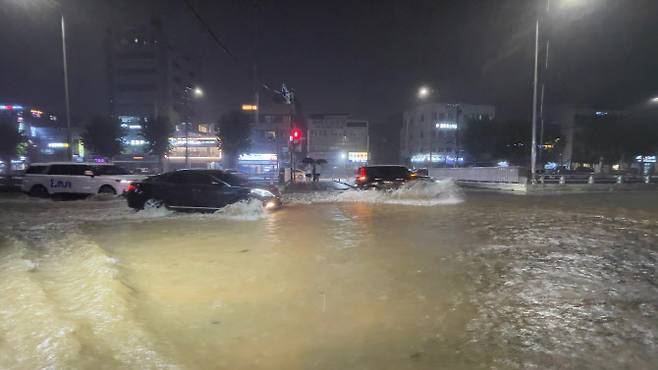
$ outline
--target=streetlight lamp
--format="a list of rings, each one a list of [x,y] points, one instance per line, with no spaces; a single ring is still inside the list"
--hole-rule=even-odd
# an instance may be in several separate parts
[[[427,98],[431,95],[431,89],[427,86],[420,86],[417,93],[418,98],[423,100]]]
[[[418,88],[417,95],[418,100],[425,101],[431,96],[433,91],[428,85],[423,85]],[[431,128],[429,132],[430,136],[429,162],[428,169],[432,164],[432,155],[433,135],[433,131]],[[408,149],[408,122],[406,128],[407,134],[407,151]]]
[[[187,96],[186,103],[187,105],[191,99],[190,96],[194,98],[201,98],[204,96],[204,92],[199,86],[193,87],[189,87],[189,86],[185,88],[184,96]],[[190,122],[183,122],[184,126],[185,138],[185,167],[189,169],[191,166],[189,155],[189,126]],[[188,121],[191,119],[190,109],[189,106],[187,110],[188,116],[184,118]]]

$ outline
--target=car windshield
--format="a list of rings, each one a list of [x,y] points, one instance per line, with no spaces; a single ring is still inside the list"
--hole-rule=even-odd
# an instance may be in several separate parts
[[[527,370],[658,370],[658,0],[0,0],[0,370],[62,369],[291,370]]]

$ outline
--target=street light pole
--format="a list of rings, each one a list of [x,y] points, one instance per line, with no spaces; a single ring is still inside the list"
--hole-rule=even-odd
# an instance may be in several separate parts
[[[534,67],[533,90],[532,119],[531,161],[531,182],[535,184],[537,147],[536,133],[537,129],[537,105],[538,83],[538,71],[539,37],[539,16],[537,16],[535,32],[535,44]]]
[[[61,28],[62,48],[63,66],[64,78],[65,106],[66,112],[67,134],[67,156],[69,161],[72,161],[73,157],[72,135],[71,128],[70,103],[69,93],[68,70],[67,61],[66,42],[65,21],[63,13],[61,13]]]

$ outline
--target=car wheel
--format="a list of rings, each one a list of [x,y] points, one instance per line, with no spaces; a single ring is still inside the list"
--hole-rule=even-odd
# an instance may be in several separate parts
[[[164,203],[163,201],[156,199],[153,198],[149,198],[144,202],[143,209],[158,209],[162,207],[163,207]]]
[[[104,185],[99,189],[98,194],[115,195],[116,195],[116,190],[112,187],[108,185]]]
[[[30,196],[35,197],[44,198],[49,196],[48,190],[43,186],[41,185],[35,185],[30,189],[29,194]]]

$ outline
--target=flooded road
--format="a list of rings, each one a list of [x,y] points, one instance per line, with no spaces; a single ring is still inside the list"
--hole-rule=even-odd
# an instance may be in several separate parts
[[[512,369],[658,369],[658,195],[647,193],[572,195],[557,197],[533,197],[461,192],[449,183],[436,188],[412,194],[347,193],[292,196],[283,210],[267,214],[254,204],[237,205],[215,215],[176,214],[166,211],[132,212],[121,199],[60,202],[0,194],[0,318],[0,369]]]

